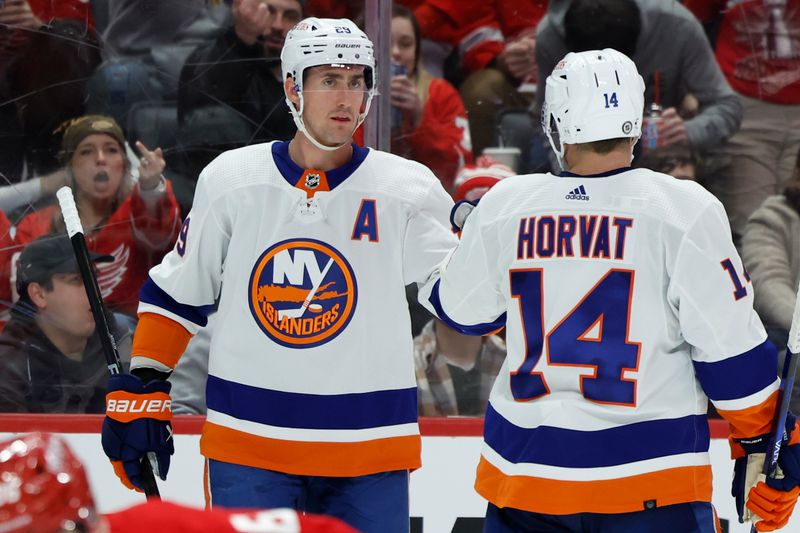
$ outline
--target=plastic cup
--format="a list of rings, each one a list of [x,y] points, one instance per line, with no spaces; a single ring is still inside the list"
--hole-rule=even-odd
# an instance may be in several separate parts
[[[482,155],[486,155],[508,166],[515,172],[517,172],[519,162],[521,155],[521,150],[517,147],[487,147],[482,150]]]

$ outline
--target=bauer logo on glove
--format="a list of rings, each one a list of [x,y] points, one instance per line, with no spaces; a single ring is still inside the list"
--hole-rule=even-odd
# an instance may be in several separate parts
[[[153,393],[147,398],[139,398],[127,395],[124,391],[116,391],[106,395],[106,415],[113,419],[122,422],[128,422],[148,414],[157,416],[149,417],[161,420],[167,420],[171,419],[171,401],[167,395],[162,393]]]
[[[165,481],[170,463],[170,457],[174,452],[171,423],[172,415],[170,393],[171,385],[168,381],[152,380],[146,384],[138,377],[133,375],[117,374],[109,378],[106,400],[106,416],[102,430],[102,444],[105,452],[111,461],[115,472],[126,487],[139,491],[143,489],[141,461],[146,457],[150,461],[155,475]]]

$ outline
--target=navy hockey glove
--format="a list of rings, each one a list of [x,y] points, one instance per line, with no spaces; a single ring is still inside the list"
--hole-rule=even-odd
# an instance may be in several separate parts
[[[148,458],[152,465],[154,475],[165,481],[170,463],[170,457],[174,452],[171,423],[172,416],[170,392],[171,384],[163,380],[153,380],[145,384],[139,377],[128,374],[119,374],[109,377],[106,401],[106,415],[102,429],[102,447],[111,461],[115,472],[126,487],[142,492],[141,462],[144,457]]]
[[[764,479],[762,473],[770,434],[747,439],[732,439],[742,449],[738,452],[734,445],[735,462],[732,494],[735,499],[740,524],[746,520],[753,521],[757,531],[770,531],[781,528],[788,522],[800,492],[800,426],[796,426],[795,415],[788,413],[776,470],[774,477]]]
[[[460,234],[468,217],[478,204],[478,200],[471,201],[461,200],[455,204],[451,211],[450,218],[452,226],[453,232]]]

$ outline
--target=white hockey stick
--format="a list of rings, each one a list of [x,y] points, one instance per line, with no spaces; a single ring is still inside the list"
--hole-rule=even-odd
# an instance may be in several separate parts
[[[300,318],[305,312],[320,286],[333,262],[331,257],[328,262],[321,273],[317,282],[313,285],[301,306],[295,309],[285,309],[277,311],[279,320],[285,318]]]
[[[777,464],[788,411],[797,368],[800,355],[800,288],[799,286],[787,344],[787,351],[784,362],[781,380],[781,393],[779,406],[775,416],[772,434],[768,442],[767,457],[764,464],[763,473],[764,478],[772,476]],[[751,532],[756,532],[754,523],[751,527]]]

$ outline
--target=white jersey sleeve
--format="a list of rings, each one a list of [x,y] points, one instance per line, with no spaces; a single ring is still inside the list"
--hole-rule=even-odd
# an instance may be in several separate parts
[[[434,182],[425,195],[416,212],[412,214],[409,220],[404,240],[403,274],[406,284],[424,281],[430,276],[440,258],[456,245],[457,239],[448,226],[449,215],[453,202],[438,180],[434,178]]]
[[[165,256],[161,263],[150,270],[149,278],[142,290],[139,313],[155,312],[176,321],[193,334],[206,325],[206,316],[219,296],[224,261],[230,237],[229,223],[219,209],[220,200],[216,197],[209,175],[210,166],[199,177],[192,208],[185,220],[174,248]]]
[[[692,357],[696,374],[704,390],[716,407],[722,411],[740,411],[761,404],[778,388],[774,348],[766,341],[766,332],[753,306],[753,288],[748,275],[730,237],[730,228],[722,205],[715,201],[708,204],[685,234],[678,247],[667,295],[670,303],[676,310],[683,336],[692,347]]]
[[[484,224],[484,214],[480,202],[467,219],[459,245],[440,266],[434,276],[420,289],[419,301],[446,323],[462,333],[479,335],[491,332],[504,325],[505,319],[506,300],[499,288],[505,273],[498,266],[498,259],[501,255],[500,244],[501,240],[495,234],[496,228]],[[447,276],[441,276],[446,269]]]

